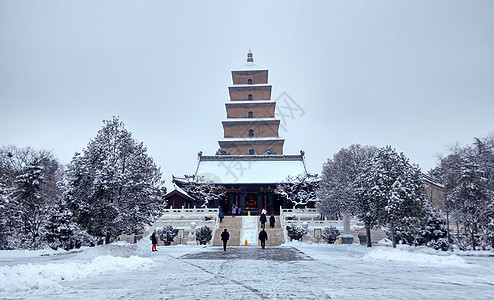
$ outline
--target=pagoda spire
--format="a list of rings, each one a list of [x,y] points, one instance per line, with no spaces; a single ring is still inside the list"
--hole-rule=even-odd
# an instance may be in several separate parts
[[[249,52],[247,54],[247,62],[253,62],[253,54],[249,48]]]

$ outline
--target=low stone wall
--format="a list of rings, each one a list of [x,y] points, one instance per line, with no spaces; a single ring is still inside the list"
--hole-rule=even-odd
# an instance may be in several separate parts
[[[318,240],[314,238],[314,230],[319,229],[324,230],[325,227],[333,226],[340,231],[340,236],[336,242],[337,243],[341,243],[341,235],[343,235],[344,227],[343,220],[328,220],[321,216],[315,208],[306,208],[304,209],[299,208],[295,209],[280,209],[280,219],[285,235],[285,240],[289,240],[286,231],[286,226],[293,224],[297,226],[302,226],[307,223],[309,233],[310,241],[316,243],[325,243],[322,238]],[[361,243],[359,237],[360,236],[365,236],[365,224],[356,218],[350,218],[350,234],[354,236],[354,243]],[[384,230],[380,229],[378,230],[371,230],[372,243],[376,243],[380,240],[386,237]]]
[[[195,228],[206,226],[210,227],[212,231],[213,237],[218,226],[218,218],[219,210],[216,208],[192,208],[188,209],[182,208],[184,209],[168,209],[164,210],[160,218],[147,228],[143,234],[139,235],[121,235],[119,239],[130,243],[134,243],[142,238],[148,238],[155,229],[170,225],[175,228],[184,230],[184,237],[181,241],[182,244],[187,244],[189,232],[192,230],[191,225],[193,221],[195,224]],[[176,245],[180,244],[180,240],[176,238],[172,245]],[[159,245],[164,245],[163,241],[159,240]]]

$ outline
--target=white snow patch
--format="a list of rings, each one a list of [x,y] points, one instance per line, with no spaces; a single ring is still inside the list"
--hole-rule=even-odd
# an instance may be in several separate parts
[[[4,266],[0,267],[0,293],[10,292],[47,289],[57,289],[61,288],[59,282],[66,280],[72,280],[91,277],[104,273],[143,269],[147,268],[154,262],[150,259],[136,256],[124,257],[117,257],[106,255],[97,257],[88,262],[83,263],[79,263],[68,261],[61,263],[35,264],[20,264],[12,266]]]
[[[423,253],[412,252],[394,248],[382,247],[376,247],[371,250],[363,256],[363,260],[377,261],[384,260],[388,261],[407,262],[421,264],[428,264],[450,266],[454,266],[465,265],[466,263],[464,259],[455,255],[442,256],[438,255]]]

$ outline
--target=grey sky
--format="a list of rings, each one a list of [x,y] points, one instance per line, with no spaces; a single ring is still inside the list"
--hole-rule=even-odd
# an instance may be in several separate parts
[[[285,154],[295,154],[304,149],[310,173],[319,173],[324,162],[341,148],[356,143],[379,146],[391,145],[427,171],[436,164],[435,154],[447,152],[447,146],[456,142],[470,144],[475,136],[484,136],[494,130],[494,1],[199,1],[183,3],[158,1],[0,1],[0,145],[32,146],[51,150],[63,163],[68,163],[76,151],[81,151],[103,125],[101,121],[118,115],[136,140],[143,141],[163,173],[169,187],[172,175],[192,174],[195,170],[197,153],[214,154],[223,135],[221,120],[226,118],[224,103],[229,100],[227,86],[231,84],[231,71],[244,63],[250,45],[256,63],[269,69],[269,80],[273,87],[273,100],[285,91],[306,113],[287,119],[287,128],[279,132],[285,139]]]

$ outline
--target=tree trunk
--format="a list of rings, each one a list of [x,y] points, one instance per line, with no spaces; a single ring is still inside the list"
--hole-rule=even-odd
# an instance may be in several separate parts
[[[467,228],[469,229],[471,236],[473,250],[476,251],[476,246],[475,235],[475,231],[473,227],[474,226],[468,226]]]
[[[366,232],[367,243],[367,247],[372,247],[371,239],[371,235],[370,226],[366,224],[365,226]]]
[[[393,248],[396,248],[396,244],[395,229],[393,223],[391,223],[391,230],[392,244]]]

